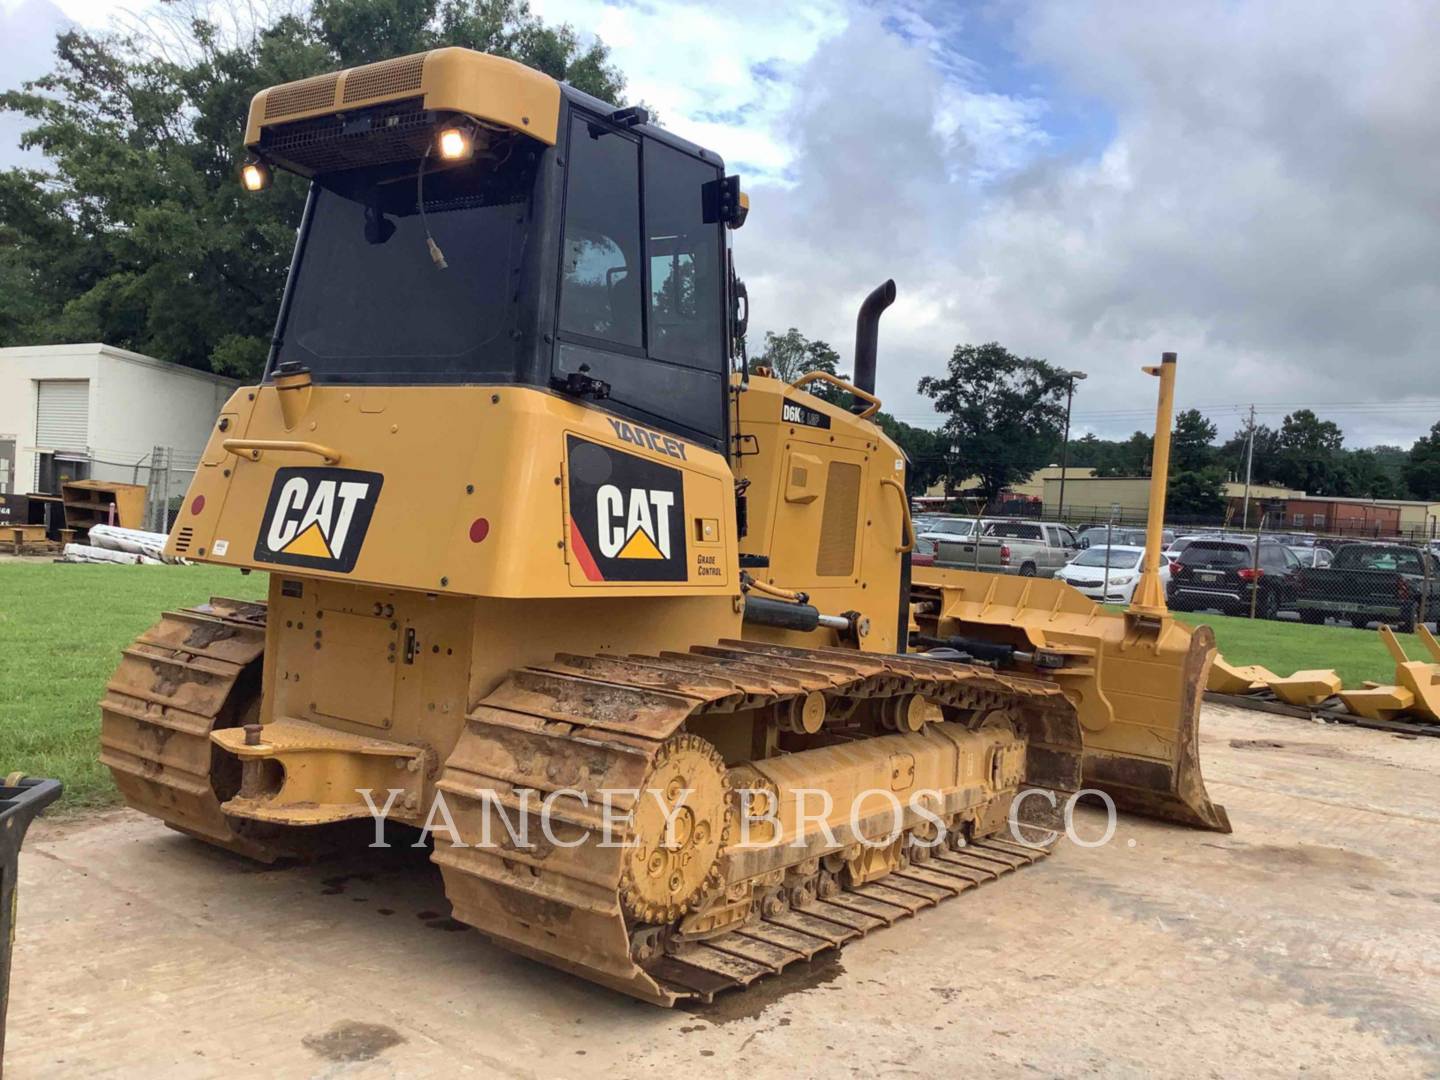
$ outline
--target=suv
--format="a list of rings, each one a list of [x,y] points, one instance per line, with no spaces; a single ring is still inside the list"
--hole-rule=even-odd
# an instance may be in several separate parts
[[[1256,541],[1246,539],[1204,539],[1193,540],[1171,566],[1171,580],[1167,590],[1168,603],[1172,610],[1218,609],[1227,614],[1249,615],[1253,595],[1256,615],[1273,620],[1281,609],[1293,610],[1298,592],[1301,562],[1284,544],[1263,540],[1259,542],[1258,567],[1256,560]]]

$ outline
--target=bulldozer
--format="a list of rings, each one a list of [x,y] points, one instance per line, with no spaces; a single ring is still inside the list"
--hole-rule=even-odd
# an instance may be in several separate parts
[[[750,201],[717,155],[663,130],[640,108],[617,108],[508,59],[446,47],[272,87],[252,100],[240,183],[260,198],[281,170],[305,179],[309,190],[264,376],[225,402],[167,540],[168,556],[269,575],[265,603],[221,599],[166,614],[127,648],[102,700],[101,754],[127,804],[197,839],[262,862],[312,855],[346,826],[406,825],[428,837],[454,916],[507,948],[654,1004],[712,1000],[1043,859],[1054,806],[1088,788],[1121,807],[1199,827],[1229,828],[1206,794],[1197,759],[1197,715],[1214,641],[1168,618],[1153,570],[1129,612],[1108,613],[1057,583],[915,567],[905,453],[875,422],[878,324],[896,289],[886,281],[860,306],[853,378],[812,371],[788,383],[744,359],[749,300],[731,254]]]

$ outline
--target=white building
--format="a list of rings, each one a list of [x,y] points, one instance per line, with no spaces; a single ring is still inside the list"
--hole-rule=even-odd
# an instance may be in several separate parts
[[[233,380],[102,344],[0,347],[0,493],[56,492],[61,479],[86,479],[146,484],[152,453],[157,446],[169,448],[181,491],[202,452],[221,407],[239,384]]]

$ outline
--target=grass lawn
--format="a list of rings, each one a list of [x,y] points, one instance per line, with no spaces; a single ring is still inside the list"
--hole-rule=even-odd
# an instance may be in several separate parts
[[[1299,622],[1259,620],[1202,613],[1181,612],[1175,617],[1189,623],[1210,625],[1215,632],[1218,649],[1228,662],[1235,665],[1261,664],[1280,676],[1299,670],[1332,668],[1341,676],[1346,687],[1359,687],[1366,679],[1391,684],[1394,679],[1394,662],[1375,629],[1359,630],[1348,627],[1307,625]],[[1431,660],[1418,636],[1399,633],[1398,638],[1412,660]]]
[[[123,646],[157,620],[162,610],[202,603],[214,594],[254,600],[263,597],[269,580],[265,575],[242,576],[237,570],[203,566],[112,566],[23,562],[0,562],[0,774],[19,770],[31,775],[60,778],[66,786],[63,804],[73,808],[111,804],[118,798],[107,770],[98,764],[99,700]]]

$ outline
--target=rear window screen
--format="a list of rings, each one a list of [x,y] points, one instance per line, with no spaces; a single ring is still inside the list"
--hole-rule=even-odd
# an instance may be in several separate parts
[[[1040,526],[1036,525],[1013,523],[998,523],[990,527],[989,534],[997,537],[1039,540],[1043,538]]]
[[[1253,556],[1250,550],[1244,546],[1236,544],[1197,541],[1190,544],[1183,553],[1181,560],[1185,565],[1224,568],[1250,566],[1253,562]]]
[[[1398,571],[1403,573],[1419,575],[1423,572],[1418,552],[1400,548],[1342,547],[1336,554],[1331,566],[1336,569]]]

